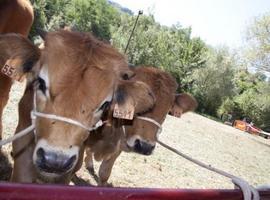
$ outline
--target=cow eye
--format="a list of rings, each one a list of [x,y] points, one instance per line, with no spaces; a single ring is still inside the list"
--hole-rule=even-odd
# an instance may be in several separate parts
[[[102,111],[100,110],[104,111],[108,108],[111,102],[107,101],[106,101],[100,106],[99,111]]]
[[[38,89],[41,90],[45,95],[46,93],[46,88],[47,90],[46,84],[44,80],[42,78],[38,77]]]

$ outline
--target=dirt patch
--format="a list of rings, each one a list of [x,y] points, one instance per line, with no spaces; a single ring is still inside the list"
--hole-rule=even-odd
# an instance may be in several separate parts
[[[270,141],[260,137],[251,135],[228,126],[211,120],[194,113],[187,113],[180,119],[168,116],[164,124],[160,139],[168,144],[193,157],[211,165],[243,178],[255,186],[263,184],[270,183]],[[157,144],[154,154],[148,157],[139,155],[132,153],[122,153],[115,165],[110,180],[114,186],[141,187],[187,188],[234,188],[229,180],[199,167],[175,155]],[[23,91],[23,85],[15,84],[12,89],[9,103],[4,112],[4,138],[13,134],[17,123],[17,103]],[[86,183],[95,184],[94,180],[83,167],[77,174]],[[10,145],[3,147],[3,150],[9,155],[11,149]],[[99,164],[100,163],[96,163],[96,171]]]

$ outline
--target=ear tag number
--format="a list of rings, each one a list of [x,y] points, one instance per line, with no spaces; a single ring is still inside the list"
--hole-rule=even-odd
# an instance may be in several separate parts
[[[130,105],[132,104],[125,105],[121,106],[123,105],[115,104],[113,115],[114,119],[115,118],[123,119],[132,120],[134,116],[134,106]]]
[[[14,80],[21,82],[24,80],[24,76],[18,74],[15,67],[13,67],[7,64],[6,64],[2,67],[1,72],[4,74]]]

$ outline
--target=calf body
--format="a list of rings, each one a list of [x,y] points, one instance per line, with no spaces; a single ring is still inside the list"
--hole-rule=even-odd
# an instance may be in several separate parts
[[[19,123],[16,132],[26,128],[31,123],[30,112],[36,117],[35,124],[35,132],[22,137],[13,143],[14,168],[11,181],[18,182],[61,183],[68,183],[73,173],[80,168],[84,151],[84,143],[90,132],[95,126],[109,106],[112,101],[117,102],[119,106],[130,105],[137,112],[142,112],[153,106],[154,100],[150,89],[146,84],[134,81],[122,80],[131,77],[133,72],[129,70],[125,57],[111,46],[95,39],[94,37],[88,34],[63,30],[47,33],[44,38],[45,44],[43,49],[39,49],[29,41],[18,35],[12,34],[0,36],[0,46],[4,48],[8,58],[6,65],[13,66],[17,73],[27,75],[27,87],[19,105]],[[129,90],[141,91],[143,97],[129,96]]]
[[[112,100],[114,90],[122,74],[128,74],[129,72],[125,58],[111,46],[97,40],[89,34],[67,31],[60,31],[48,33],[45,37],[45,48],[39,49],[28,40],[19,35],[13,34],[8,34],[0,36],[0,46],[3,51],[4,58],[6,65],[12,67],[20,75],[27,74],[27,88],[24,95],[19,104],[19,124],[16,131],[24,130],[31,122],[30,113],[33,109],[40,113],[48,114],[52,114],[77,121],[84,127],[92,127],[97,123],[105,109],[107,104]],[[88,130],[79,126],[61,121],[41,117],[37,117],[35,124],[35,139],[33,133],[21,138],[13,143],[14,167],[12,180],[18,182],[36,182],[37,180],[47,182],[63,182],[63,176],[69,177],[80,162],[80,155],[83,150],[83,144],[88,135]]]

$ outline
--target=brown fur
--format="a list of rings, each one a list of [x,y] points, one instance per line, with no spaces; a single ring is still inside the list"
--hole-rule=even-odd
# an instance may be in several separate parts
[[[117,150],[120,146],[119,138],[121,137],[121,132],[118,131],[123,123],[131,123],[127,120],[116,119],[111,117],[105,119],[109,121],[109,122],[99,129],[91,133],[87,140],[86,145],[91,147],[95,154],[95,160],[101,160],[105,158],[110,158],[111,154]],[[117,94],[118,90],[125,91],[127,97],[127,101],[131,101],[136,104],[134,113],[139,114],[137,113],[142,113],[149,112],[154,106],[156,102],[155,96],[150,87],[141,81],[134,80],[132,81],[121,81],[116,92]],[[107,115],[108,116],[112,116],[112,114],[115,103],[117,103],[117,99],[114,99],[113,104],[112,102],[111,109]]]
[[[17,71],[22,74],[24,71],[24,67],[29,67],[29,63],[33,63],[32,66],[39,58],[40,54],[38,48],[33,45],[30,41],[26,39],[22,36],[17,34],[5,34],[0,36],[0,52],[1,50],[0,59],[0,63],[7,63],[10,65],[17,67]],[[28,103],[23,106],[19,106],[19,110],[20,122],[21,124],[26,121],[30,122],[26,123],[25,127],[30,125],[31,120],[29,114],[27,115],[23,111],[28,109],[27,104],[31,105],[32,98],[28,98],[24,101]],[[0,86],[1,94],[8,94],[8,90],[3,86],[7,86],[4,82],[2,86],[2,81],[5,80],[12,82],[10,78],[4,75],[0,75],[1,88]],[[21,140],[21,145],[26,146],[30,148],[28,145],[31,140],[32,136],[29,135],[24,137],[24,141]],[[29,165],[25,157],[21,157],[22,162],[26,165]],[[26,176],[25,170],[20,172]],[[21,149],[17,149],[17,152],[21,152]]]
[[[33,16],[34,18],[32,6],[28,0],[2,0],[0,3],[0,34],[9,33],[20,33],[26,38],[28,34],[31,26],[33,22]],[[6,76],[0,73],[0,141],[2,138],[2,113],[4,108],[7,103],[9,97],[9,93],[12,83],[12,81]],[[4,56],[2,50],[1,46],[0,53],[0,68],[2,68],[6,61],[6,57]]]
[[[177,117],[181,117],[182,114],[188,111],[191,111],[196,109],[198,105],[197,101],[191,95],[183,93],[184,94],[177,94],[175,100],[175,102],[169,113],[169,114],[174,116]]]
[[[34,180],[36,176],[35,170],[32,161],[32,156],[34,148],[34,134],[32,133],[18,139],[12,143],[14,164],[11,179],[11,181],[16,182],[30,182],[28,183],[34,182]],[[19,103],[19,120],[18,125],[15,132],[16,133],[31,125],[30,111],[31,111],[33,104],[33,88],[31,87],[27,87],[22,98]]]
[[[112,91],[115,87],[119,71],[124,70],[127,65],[124,57],[116,51],[110,46],[95,39],[89,35],[76,32],[60,31],[61,32],[50,33],[46,36],[45,49],[42,55],[41,61],[41,65],[47,64],[49,67],[49,75],[51,84],[50,89],[50,94],[51,98],[43,112],[54,113],[58,114],[62,116],[71,117],[83,121],[87,124],[91,118],[91,114],[100,103],[100,99],[105,97],[108,93],[108,91]],[[84,115],[80,114],[82,109],[84,110]],[[83,104],[85,107],[81,108]]]
[[[34,16],[33,9],[29,0],[2,0],[0,3],[0,33],[19,33],[25,36],[25,38],[28,34],[32,25]]]
[[[97,121],[99,117],[94,117],[94,113],[101,105],[101,103],[109,93],[116,92],[120,85],[126,91],[124,95],[124,103],[127,101],[132,101],[136,110],[141,111],[145,111],[154,104],[154,99],[148,86],[143,83],[138,83],[134,81],[121,81],[121,76],[127,74],[128,76],[133,73],[128,69],[125,58],[112,47],[97,40],[88,34],[81,33],[62,30],[60,31],[49,33],[45,36],[45,45],[43,49],[39,50],[41,55],[39,60],[31,70],[32,76],[37,77],[41,70],[47,69],[48,73],[49,81],[47,96],[42,92],[37,93],[37,108],[39,112],[47,113],[70,118],[78,121],[89,127],[93,126]],[[45,140],[50,147],[63,149],[63,153],[70,148],[75,146],[79,146],[79,159],[73,171],[66,174],[58,179],[46,177],[37,172],[34,167],[32,157],[36,145],[32,135],[25,136],[13,143],[14,159],[14,168],[12,181],[19,182],[42,182],[67,183],[69,182],[72,172],[80,168],[84,149],[84,142],[88,135],[87,131],[79,127],[63,122],[51,120],[44,118],[37,118],[36,130],[38,143],[41,139]],[[30,124],[30,112],[32,108],[33,90],[35,87],[32,82],[27,88],[19,106],[19,124],[16,131],[20,131]],[[136,89],[137,95],[131,95],[131,90]],[[141,90],[143,98],[137,97]],[[144,105],[140,104],[144,101]]]
[[[137,134],[149,141],[156,141],[156,136],[157,128],[151,123],[135,119],[127,124],[126,122],[119,122],[119,120],[113,120],[112,126],[106,126],[101,128],[89,136],[87,145],[87,155],[85,160],[87,168],[91,171],[93,171],[93,165],[92,156],[93,154],[96,160],[103,160],[99,170],[100,185],[106,185],[115,161],[122,151],[130,151],[126,144],[126,140],[133,135]],[[162,124],[167,114],[171,108],[174,102],[177,85],[173,77],[167,73],[157,68],[140,66],[134,69],[135,75],[134,79],[146,83],[151,88],[156,100],[155,106],[151,109],[141,115],[146,116],[156,120],[157,121]],[[122,125],[125,125],[126,133],[125,137],[123,133]]]
[[[153,108],[155,101],[156,101],[154,93],[148,85],[141,81],[136,80],[130,81],[123,81],[122,79],[118,85],[116,93],[115,91],[115,96],[119,93],[123,93],[124,97],[124,103],[129,101],[133,101],[132,102],[133,107],[134,105],[135,113],[143,113],[147,111],[152,108]],[[117,102],[117,99],[114,99],[114,102]],[[117,103],[121,104],[121,101]]]
[[[162,124],[165,119],[166,115],[170,109],[173,104],[175,97],[175,93],[177,86],[175,79],[169,74],[157,68],[151,67],[141,67],[135,68],[136,76],[135,78],[147,84],[151,89],[155,95],[156,101],[154,108],[148,112],[142,115],[151,118]],[[156,141],[156,136],[157,128],[156,126],[148,122],[140,120],[135,118],[132,126],[126,126],[127,137],[130,137],[137,134],[146,140],[152,141]]]

